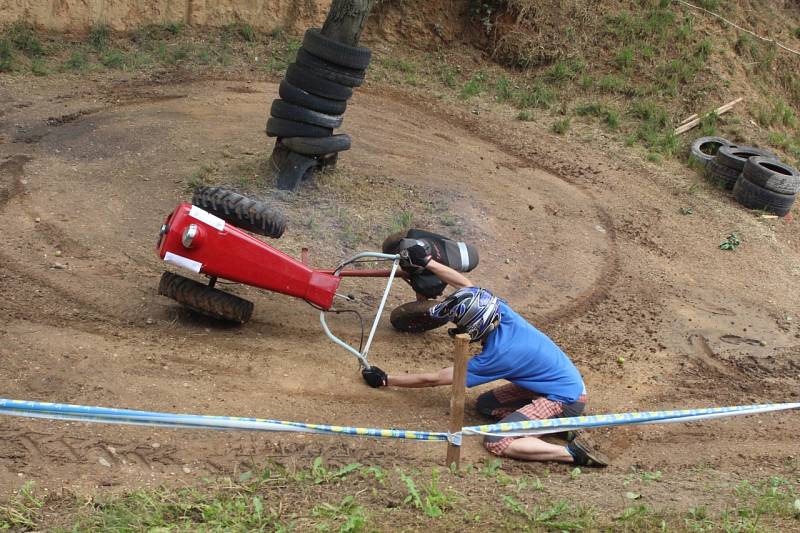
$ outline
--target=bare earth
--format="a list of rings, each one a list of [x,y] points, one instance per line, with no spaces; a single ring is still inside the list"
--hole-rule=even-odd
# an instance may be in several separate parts
[[[354,137],[354,148],[341,156],[339,174],[320,178],[367,218],[389,219],[399,197],[413,210],[415,201],[435,199],[459,217],[458,232],[481,250],[481,264],[470,277],[499,294],[563,346],[587,378],[591,413],[795,401],[800,397],[800,237],[793,219],[760,219],[677,163],[647,166],[600,142],[573,143],[512,119],[510,110],[485,104],[477,115],[458,106],[372,87],[359,91],[348,110],[344,130]],[[0,354],[3,397],[177,412],[248,416],[363,426],[442,430],[447,424],[448,390],[371,390],[360,381],[355,360],[325,339],[314,310],[297,300],[244,287],[230,288],[257,303],[253,322],[229,329],[190,314],[155,292],[163,266],[153,248],[162,217],[190,196],[186,178],[200,166],[224,160],[248,161],[271,148],[262,133],[267,104],[277,95],[276,84],[227,81],[147,83],[101,80],[13,79],[0,90],[0,222],[4,229],[0,260]],[[0,426],[0,491],[6,495],[30,478],[45,488],[90,492],[98,488],[190,483],[199,476],[241,470],[267,458],[303,462],[320,455],[334,461],[426,466],[443,462],[442,444],[104,426],[4,417]],[[615,460],[611,468],[589,474],[560,490],[609,504],[603,493],[620,488],[631,469],[665,471],[665,479],[645,494],[655,506],[691,502],[709,481],[722,484],[774,475],[797,476],[799,417],[791,412],[702,423],[596,431],[594,437]],[[395,373],[447,366],[452,346],[443,330],[412,337],[392,331],[384,319],[370,356],[373,363]],[[298,204],[280,199],[295,218],[285,238],[273,243],[293,255],[308,244],[314,265],[332,266],[347,254],[324,227],[311,231]],[[379,296],[380,282],[350,283],[368,308]],[[488,458],[478,440],[469,439],[463,451],[467,463]],[[719,242],[735,231],[744,243],[734,252],[718,250]],[[390,299],[393,305],[412,299],[410,290],[398,283]],[[334,325],[352,338],[358,332],[352,321],[337,318]],[[302,194],[297,202],[325,202],[317,188]],[[517,472],[541,472],[545,465],[503,465]],[[384,235],[374,235],[363,247],[377,249]],[[569,467],[549,465],[550,470],[566,477]],[[703,499],[712,506],[722,494],[706,494]],[[680,215],[680,207],[693,207],[693,215]],[[481,420],[468,410],[468,422]]]

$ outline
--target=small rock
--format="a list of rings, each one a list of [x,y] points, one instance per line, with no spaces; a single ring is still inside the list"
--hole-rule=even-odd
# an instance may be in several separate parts
[[[510,278],[511,280],[510,275],[506,274],[505,277],[506,280],[510,280]]]
[[[510,259],[506,258],[505,260],[505,264],[510,264]]]
[[[116,455],[116,448],[111,446],[107,446],[106,448],[108,452],[112,454],[112,455]]]
[[[60,257],[62,254],[61,250],[56,250],[54,253],[54,254],[56,257]]]
[[[99,462],[102,466],[107,467],[111,467],[111,463],[107,460],[106,459],[101,457],[99,460]]]
[[[191,473],[191,468],[187,467],[189,466],[184,466],[182,470],[183,470],[183,472],[187,474]]]
[[[34,219],[35,223],[39,223],[41,222],[41,218],[39,217],[37,217]]]
[[[160,448],[160,444],[157,442],[153,442],[152,444],[151,442],[151,447],[155,449],[156,449]]]
[[[67,266],[61,263],[57,262],[52,265],[52,268],[57,269],[65,269],[66,267]]]
[[[189,383],[187,382],[183,382],[183,387],[189,387]]]
[[[595,225],[595,229],[600,232],[602,233],[606,233],[606,229],[599,225]]]
[[[147,318],[145,321],[146,324],[150,325],[154,324],[155,321],[151,318]]]

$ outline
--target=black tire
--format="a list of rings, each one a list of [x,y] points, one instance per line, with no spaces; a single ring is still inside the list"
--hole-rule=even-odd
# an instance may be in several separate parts
[[[400,241],[406,238],[407,230],[406,231],[402,231],[391,234],[385,238],[382,244],[382,252],[388,254],[395,254],[399,253],[399,249]]]
[[[340,115],[345,112],[347,105],[346,101],[333,100],[314,95],[302,89],[295,87],[286,80],[282,80],[279,86],[279,95],[284,101],[323,113],[335,115]]]
[[[796,195],[789,195],[781,194],[770,191],[751,182],[746,178],[742,176],[737,182],[733,190],[733,194],[736,200],[742,205],[751,209],[758,209],[781,216],[785,216],[790,210],[795,199]]]
[[[434,318],[428,314],[429,309],[438,302],[431,300],[410,302],[399,306],[393,310],[390,316],[390,322],[394,328],[400,331],[412,333],[419,333],[431,330],[442,326],[449,321],[446,319]]]
[[[331,81],[350,87],[358,87],[362,85],[365,79],[365,74],[363,70],[348,69],[326,61],[301,48],[297,53],[296,62],[301,65],[306,67],[313,71],[320,76]]]
[[[719,149],[723,146],[729,146],[732,144],[727,140],[720,137],[701,137],[694,141],[691,147],[691,155],[698,161],[705,166],[707,166],[708,162],[714,159]]]
[[[271,117],[267,120],[266,127],[266,135],[272,137],[326,137],[332,134],[332,129],[280,118]]]
[[[347,68],[359,70],[364,70],[368,67],[371,57],[371,53],[370,49],[362,47],[350,46],[340,42],[332,40],[322,35],[320,28],[310,28],[305,33],[302,47],[312,54],[331,63]]]
[[[774,159],[759,156],[749,158],[746,163],[743,170],[742,175],[754,184],[776,193],[790,195],[796,194],[800,189],[800,174],[797,169]]]
[[[353,92],[351,88],[326,79],[320,76],[313,71],[301,65],[294,63],[287,68],[285,79],[294,86],[316,95],[329,99],[343,101],[347,100],[351,97]]]
[[[262,202],[247,197],[235,192],[219,187],[200,187],[195,192],[192,199],[192,204],[211,213],[241,229],[272,238],[280,238],[284,232],[288,221],[283,214]]]
[[[164,272],[161,277],[158,290],[159,294],[175,300],[191,310],[216,319],[242,324],[250,320],[254,306],[252,302],[231,294],[219,290],[171,272]]]
[[[707,163],[706,172],[710,180],[714,183],[730,191],[734,186],[741,173],[739,171],[723,165],[713,159]]]
[[[350,149],[351,145],[351,139],[349,135],[345,134],[340,134],[327,137],[320,138],[298,137],[284,138],[280,141],[291,151],[306,155],[321,155],[340,152]]]
[[[720,164],[736,170],[741,173],[747,160],[751,157],[760,156],[775,158],[775,154],[766,150],[747,146],[723,146],[718,151],[714,160]]]
[[[318,112],[277,99],[272,102],[270,113],[272,117],[280,118],[319,126],[332,129],[341,126],[343,119],[341,115],[331,115]]]

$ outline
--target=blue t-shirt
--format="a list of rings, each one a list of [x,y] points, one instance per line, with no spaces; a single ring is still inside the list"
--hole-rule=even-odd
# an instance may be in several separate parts
[[[496,329],[488,336],[481,353],[469,361],[467,371],[467,386],[472,387],[500,379],[504,379],[547,398],[564,403],[572,403],[585,393],[585,387],[579,371],[559,347],[543,333],[538,330],[510,308],[505,302],[500,301],[499,306],[501,319]]]

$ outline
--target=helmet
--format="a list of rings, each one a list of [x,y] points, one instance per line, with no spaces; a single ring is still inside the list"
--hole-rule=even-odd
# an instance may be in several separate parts
[[[488,290],[476,287],[467,287],[458,290],[440,303],[430,309],[429,314],[436,318],[447,318],[456,324],[455,333],[468,333],[472,343],[482,339],[496,328],[500,318],[499,303],[498,299]]]

